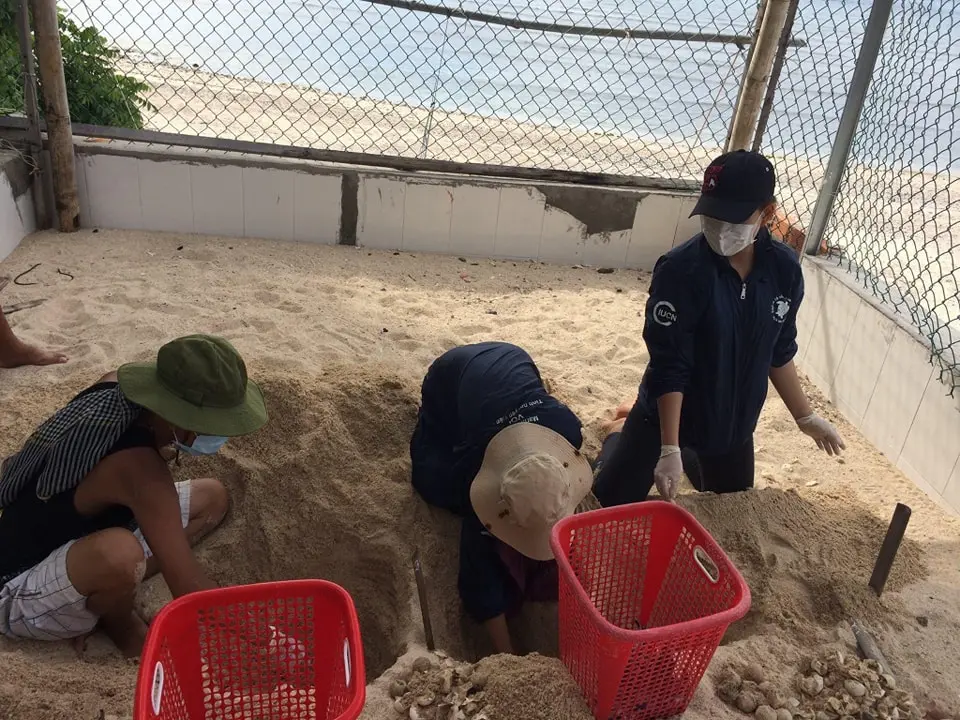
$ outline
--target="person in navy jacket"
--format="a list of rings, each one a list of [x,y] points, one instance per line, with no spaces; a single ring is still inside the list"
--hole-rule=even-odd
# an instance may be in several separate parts
[[[462,516],[458,589],[467,613],[486,628],[495,652],[514,652],[506,620],[526,601],[557,601],[558,588],[557,566],[548,540],[554,523],[571,514],[590,492],[593,476],[589,463],[581,453],[582,431],[580,419],[567,407],[549,394],[529,353],[514,345],[498,341],[456,347],[434,360],[422,384],[422,403],[410,446],[413,486],[428,503]]]
[[[623,421],[622,431],[609,434],[596,464],[595,496],[606,506],[644,500],[655,483],[662,499],[673,500],[684,470],[697,490],[722,493],[749,489],[754,483],[754,451],[753,436],[770,381],[804,433],[829,454],[840,453],[845,444],[832,424],[814,413],[801,386],[794,363],[797,346],[796,316],[803,297],[803,277],[794,250],[773,239],[766,226],[775,212],[775,175],[771,163],[757,152],[737,151],[717,157],[706,170],[701,195],[691,215],[701,216],[702,233],[660,257],[655,267],[646,308],[643,336],[650,356],[636,402]]]

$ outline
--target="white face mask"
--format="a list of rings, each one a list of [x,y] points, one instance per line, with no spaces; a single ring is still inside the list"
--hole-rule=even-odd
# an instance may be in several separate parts
[[[735,255],[746,248],[754,242],[759,231],[761,223],[749,224],[734,224],[701,215],[701,225],[703,233],[710,247],[715,253],[727,257]]]

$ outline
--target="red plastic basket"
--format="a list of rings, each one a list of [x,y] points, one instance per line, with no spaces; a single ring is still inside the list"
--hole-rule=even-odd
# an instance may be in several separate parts
[[[728,625],[744,616],[750,607],[750,589],[723,551],[690,513],[671,503],[651,501],[578,514],[556,524],[551,540],[559,568],[560,657],[581,688],[597,720],[648,720],[681,714],[686,709]]]
[[[153,621],[141,659],[134,709],[135,720],[356,720],[365,701],[365,674],[358,620],[351,596],[337,585],[321,580],[299,580],[223,588],[191,594],[169,603]]]

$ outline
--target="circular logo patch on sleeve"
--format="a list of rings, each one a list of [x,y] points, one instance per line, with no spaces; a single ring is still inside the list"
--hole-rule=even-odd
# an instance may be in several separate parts
[[[673,304],[666,300],[657,302],[653,309],[653,319],[659,324],[666,327],[673,325],[678,319],[678,314]]]
[[[781,294],[775,298],[771,306],[771,312],[775,321],[782,324],[785,320],[791,306],[790,300]]]

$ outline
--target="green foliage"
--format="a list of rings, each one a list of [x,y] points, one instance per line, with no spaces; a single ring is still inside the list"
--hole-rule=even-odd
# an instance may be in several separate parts
[[[60,12],[60,32],[65,80],[72,121],[78,123],[140,129],[143,125],[142,109],[155,109],[144,97],[150,86],[138,79],[115,71],[115,63],[121,52],[109,46],[106,39],[93,27],[82,28]],[[23,82],[13,0],[0,0],[0,115],[23,111]],[[38,85],[38,94],[42,99],[42,91]]]
[[[0,115],[8,114],[22,110],[23,102],[22,75],[17,36],[14,20],[15,16],[13,0],[0,0]]]

